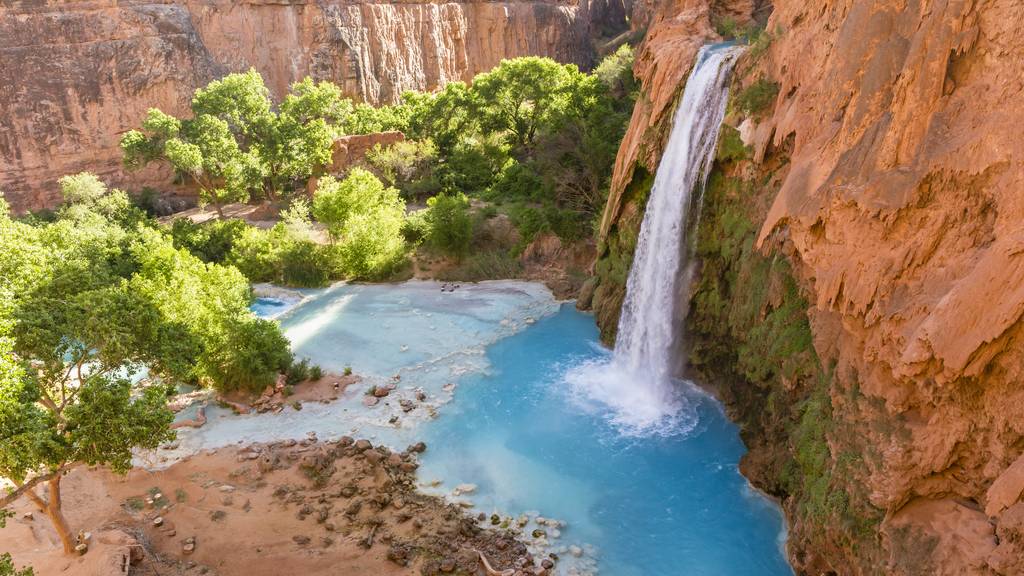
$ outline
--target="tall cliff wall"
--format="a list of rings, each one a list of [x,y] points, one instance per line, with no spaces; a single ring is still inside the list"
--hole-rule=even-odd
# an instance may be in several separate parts
[[[751,451],[742,467],[756,483],[782,498],[792,529],[789,553],[801,574],[1024,574],[1024,235],[1024,146],[1017,132],[1024,123],[1024,4],[994,0],[824,0],[820,2],[777,0],[765,35],[738,68],[718,164],[709,188],[698,248],[705,264],[694,297],[690,323],[693,367],[717,387],[737,417]],[[691,62],[697,43],[718,37],[711,31],[716,3],[679,1],[660,5],[636,68],[646,91],[622,148],[604,223],[594,305],[607,337],[613,337],[622,285],[665,128],[663,120],[686,76],[664,64]]]
[[[88,169],[115,183],[140,184],[166,182],[167,173],[144,172],[127,181],[120,168],[119,134],[139,123],[148,107],[155,106],[172,113],[184,113],[194,89],[221,75],[254,67],[261,72],[274,93],[280,96],[291,82],[307,76],[334,81],[356,99],[377,103],[393,101],[406,89],[433,89],[453,80],[466,80],[510,57],[540,54],[584,66],[591,65],[593,37],[625,28],[625,5],[619,0],[481,0],[380,2],[369,0],[89,0],[71,1],[41,0],[0,4],[0,186],[15,209],[41,208],[55,203],[55,180],[62,175]]]

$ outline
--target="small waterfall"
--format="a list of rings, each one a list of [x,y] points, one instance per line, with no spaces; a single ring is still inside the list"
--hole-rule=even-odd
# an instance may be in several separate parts
[[[720,127],[724,117],[728,94],[728,79],[733,66],[743,48],[727,44],[707,45],[700,51],[673,119],[672,130],[657,171],[644,216],[627,285],[627,293],[621,314],[616,347],[610,363],[578,367],[565,376],[576,397],[586,405],[597,404],[608,413],[611,422],[620,432],[631,435],[674,434],[687,431],[696,424],[696,416],[672,381],[676,365],[674,355],[680,348],[680,330],[685,310],[679,310],[680,291],[688,288],[692,274],[692,252],[686,232],[696,227],[702,192],[715,155]]]

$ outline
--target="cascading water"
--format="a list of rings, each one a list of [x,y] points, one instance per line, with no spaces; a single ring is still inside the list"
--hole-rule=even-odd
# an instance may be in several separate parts
[[[699,214],[699,202],[715,153],[728,95],[728,79],[736,59],[743,49],[727,43],[702,47],[674,116],[672,130],[657,171],[644,216],[627,285],[627,293],[620,319],[617,343],[610,366],[583,366],[566,376],[577,396],[587,403],[596,402],[609,410],[612,423],[624,433],[640,435],[676,433],[693,425],[693,414],[675,388],[672,378],[674,370],[673,354],[680,349],[679,328],[682,324],[677,306],[680,288],[688,287],[692,271],[687,232],[697,222],[688,220],[691,212]]]

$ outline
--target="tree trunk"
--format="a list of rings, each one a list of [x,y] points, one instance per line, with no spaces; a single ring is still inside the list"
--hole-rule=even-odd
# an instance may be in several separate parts
[[[71,530],[62,512],[62,506],[60,490],[60,484],[61,474],[59,473],[48,481],[49,493],[49,498],[44,511],[50,519],[52,524],[56,531],[62,542],[65,554],[74,554],[76,544],[72,535]]]

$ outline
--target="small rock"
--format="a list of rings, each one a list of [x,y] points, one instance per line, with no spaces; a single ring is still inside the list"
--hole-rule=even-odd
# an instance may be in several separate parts
[[[378,397],[370,395],[366,395],[368,396],[364,396],[363,401],[364,406],[371,407],[375,406],[380,402]]]
[[[184,540],[182,548],[183,553],[187,555],[192,553],[195,549],[196,545],[196,541],[195,537],[189,537]]]
[[[82,543],[75,546],[75,552],[80,555],[83,555],[88,552],[88,545],[84,543]]]
[[[372,393],[374,397],[381,398],[386,397],[390,394],[390,389],[386,387],[382,386],[378,386],[373,388]]]
[[[372,444],[368,440],[364,439],[361,439],[355,442],[354,447],[357,452],[364,452],[372,448]]]
[[[26,512],[22,515],[22,518],[26,520],[31,521],[34,519],[34,514],[30,511]]]
[[[477,490],[477,486],[474,484],[470,484],[460,484],[453,489],[452,494],[454,496],[459,496],[465,494],[472,494]]]
[[[584,551],[580,547],[575,545],[571,545],[568,550],[571,555],[577,558],[582,557]]]
[[[376,450],[368,450],[363,453],[365,458],[370,464],[375,465],[379,464],[383,460],[383,456]]]
[[[421,402],[423,402],[427,400],[427,396],[425,392],[422,390],[416,390],[415,395],[416,399]]]
[[[541,567],[545,569],[546,570],[551,570],[554,566],[554,562],[547,558],[543,558],[540,563]]]
[[[427,447],[425,443],[421,441],[409,446],[407,450],[408,452],[421,453],[425,452]]]
[[[159,516],[157,516],[157,517],[153,519],[152,523],[154,527],[159,527],[163,525],[164,521],[163,517]]]
[[[225,484],[225,485],[220,486],[220,491],[226,493],[230,493],[236,490],[234,486]]]

